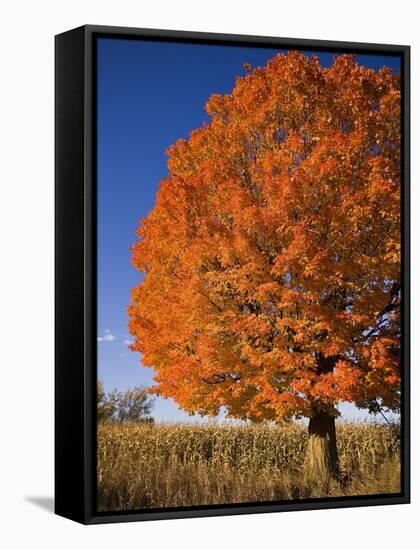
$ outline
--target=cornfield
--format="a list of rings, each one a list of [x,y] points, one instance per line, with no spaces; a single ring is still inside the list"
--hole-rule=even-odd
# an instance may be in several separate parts
[[[373,423],[337,423],[337,440],[340,459],[340,481],[330,483],[327,494],[321,493],[319,488],[304,486],[302,475],[307,441],[307,428],[300,424],[273,426],[263,424],[238,426],[203,424],[111,424],[101,423],[98,428],[97,483],[98,510],[103,511],[283,500],[315,497],[398,493],[400,488],[399,453],[400,446],[398,426],[385,426]]]

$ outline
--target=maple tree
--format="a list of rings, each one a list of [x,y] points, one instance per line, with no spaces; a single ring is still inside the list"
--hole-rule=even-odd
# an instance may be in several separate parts
[[[337,55],[329,68],[322,67],[317,57],[291,52],[274,56],[263,68],[247,69],[230,94],[211,96],[206,106],[211,121],[191,133],[188,140],[179,139],[168,151],[168,177],[160,182],[155,208],[140,223],[132,253],[133,264],[146,275],[132,291],[129,327],[134,340],[131,350],[142,353],[142,363],[156,371],[154,392],[174,400],[188,412],[215,416],[223,406],[227,416],[254,421],[309,417],[308,471],[314,479],[339,472],[334,423],[340,402],[350,402],[373,411],[399,409],[400,396],[400,77],[387,68],[376,71],[359,65],[353,55]]]

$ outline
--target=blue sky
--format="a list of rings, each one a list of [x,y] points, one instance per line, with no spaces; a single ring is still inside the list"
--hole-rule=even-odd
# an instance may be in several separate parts
[[[98,376],[104,383],[105,391],[139,385],[151,385],[154,371],[142,366],[140,354],[128,351],[127,305],[130,299],[130,289],[141,281],[142,275],[131,265],[129,248],[135,241],[135,232],[139,219],[147,215],[153,206],[160,179],[167,175],[165,150],[180,137],[187,138],[190,131],[201,126],[208,118],[203,107],[212,93],[229,93],[233,88],[236,76],[244,74],[243,64],[250,63],[252,68],[263,65],[280,50],[244,47],[99,38],[97,52],[98,157],[97,161],[98,185]],[[156,398],[153,415],[157,421],[198,421],[181,411],[173,401]],[[399,57],[357,55],[358,62],[375,69],[386,65],[399,72]],[[350,405],[342,405],[342,415],[347,418],[364,418],[367,411],[359,411]],[[324,66],[330,65],[334,54],[313,52],[306,55],[316,54]]]

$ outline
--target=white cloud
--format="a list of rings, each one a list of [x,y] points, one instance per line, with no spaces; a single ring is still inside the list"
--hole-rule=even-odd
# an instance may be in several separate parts
[[[115,340],[116,340],[116,338],[111,332],[108,328],[107,330],[106,328],[104,336],[98,336],[97,340],[99,341],[97,342],[111,342]]]
[[[128,339],[124,341],[124,344],[127,346],[129,346],[134,343],[132,340],[128,340]]]

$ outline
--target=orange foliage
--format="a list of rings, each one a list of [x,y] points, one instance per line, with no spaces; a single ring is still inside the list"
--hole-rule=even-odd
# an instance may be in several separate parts
[[[324,69],[316,58],[292,52],[275,56],[267,65],[238,78],[231,94],[211,96],[206,107],[212,121],[169,148],[169,176],[161,182],[154,210],[139,223],[137,243],[132,247],[132,262],[146,276],[132,292],[129,327],[135,341],[131,349],[142,353],[142,363],[155,369],[156,393],[173,398],[190,413],[216,414],[223,405],[231,417],[276,420],[293,415],[310,416],[315,409],[337,414],[337,403],[350,400],[360,406],[397,408],[399,403],[400,205],[400,79],[385,68],[377,72],[358,65],[350,54],[336,57],[332,66]]]

